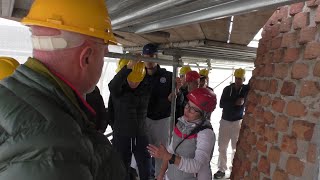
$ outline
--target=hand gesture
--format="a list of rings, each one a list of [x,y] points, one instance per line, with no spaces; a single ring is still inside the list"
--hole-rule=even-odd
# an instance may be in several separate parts
[[[171,156],[171,155],[167,150],[163,144],[159,144],[161,145],[158,147],[154,145],[150,144],[147,146],[148,152],[149,150],[150,155],[156,158],[164,160],[170,160]]]
[[[236,102],[237,107],[238,106],[242,106],[244,103],[244,98],[238,98]]]
[[[182,86],[182,82],[181,78],[177,77],[176,80],[176,88],[178,91],[181,87]]]

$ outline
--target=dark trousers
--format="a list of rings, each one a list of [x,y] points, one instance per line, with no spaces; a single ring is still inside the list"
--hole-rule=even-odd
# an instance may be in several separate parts
[[[120,154],[126,167],[129,173],[131,163],[132,155],[133,153],[136,160],[139,171],[139,174],[140,180],[148,180],[151,175],[151,157],[147,150],[148,141],[146,136],[138,136],[134,138],[130,137],[114,135],[113,138],[113,144],[115,148]],[[130,180],[130,177],[127,177],[127,180]]]

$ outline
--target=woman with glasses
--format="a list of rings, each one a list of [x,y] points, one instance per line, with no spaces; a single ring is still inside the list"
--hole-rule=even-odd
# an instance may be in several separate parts
[[[151,156],[158,158],[163,160],[161,171],[156,180],[186,180],[184,179],[193,180],[205,180],[212,179],[212,175],[210,167],[210,162],[214,148],[215,140],[215,135],[212,128],[209,115],[213,112],[216,106],[216,95],[210,90],[206,88],[197,88],[189,93],[187,97],[189,100],[184,109],[184,115],[178,119],[172,138],[171,143],[167,148],[162,144],[158,147],[153,145],[147,147]]]

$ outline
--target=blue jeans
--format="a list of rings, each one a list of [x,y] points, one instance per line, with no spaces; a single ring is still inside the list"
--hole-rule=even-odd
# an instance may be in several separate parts
[[[151,157],[147,150],[148,141],[146,136],[138,136],[134,138],[130,137],[114,135],[113,138],[113,144],[115,148],[120,154],[125,165],[129,173],[131,162],[132,154],[134,154],[137,164],[139,171],[140,180],[148,180],[151,176]],[[130,180],[130,177],[127,177],[127,180]]]

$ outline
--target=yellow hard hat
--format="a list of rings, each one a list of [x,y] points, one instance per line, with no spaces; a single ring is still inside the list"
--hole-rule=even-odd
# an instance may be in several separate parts
[[[234,72],[234,76],[237,78],[245,78],[245,69],[239,68],[240,69],[236,69]]]
[[[12,58],[8,57],[0,57],[0,80],[1,80],[12,74],[19,65],[19,62],[16,60]]]
[[[199,72],[200,76],[203,76],[208,77],[209,71],[206,69],[201,69]]]
[[[118,61],[118,65],[116,70],[115,70],[117,74],[125,65],[127,65],[129,61],[130,60],[125,59],[121,59]]]
[[[96,1],[88,0],[35,0],[27,16],[23,18],[21,22],[26,25],[34,25],[58,29],[82,34],[102,39],[104,39],[105,43],[111,42],[112,44],[116,44],[116,41],[112,32],[111,21],[107,9],[106,5],[104,0],[94,0]]]
[[[140,63],[135,64],[132,69],[132,71],[128,76],[128,81],[136,83],[141,82],[144,78],[146,74],[145,65],[143,62],[138,62]]]
[[[181,75],[185,75],[186,73],[191,71],[191,70],[190,66],[184,66],[180,68],[179,74]]]

